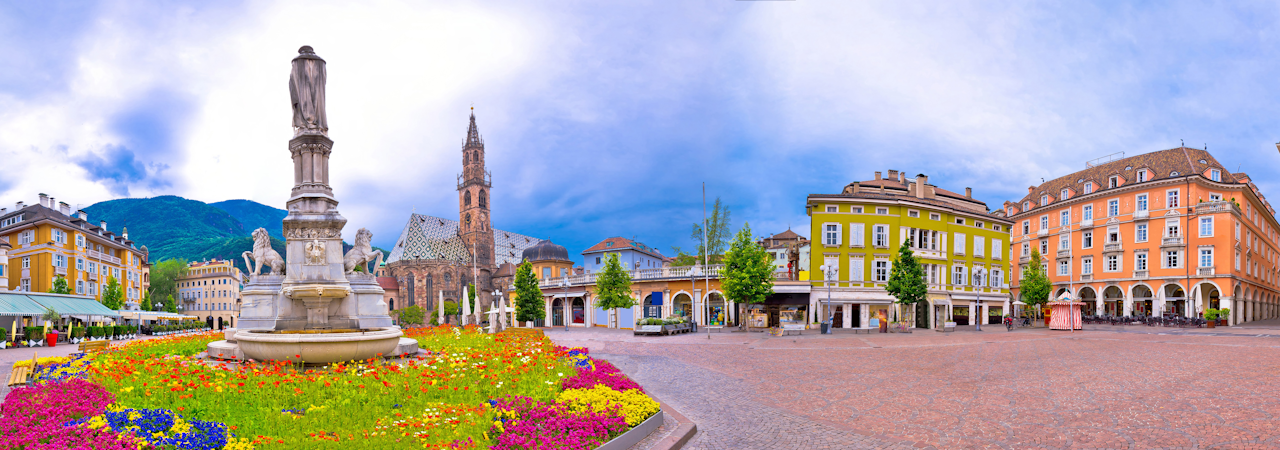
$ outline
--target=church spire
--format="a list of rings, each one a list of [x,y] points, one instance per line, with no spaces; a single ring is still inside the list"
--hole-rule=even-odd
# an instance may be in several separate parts
[[[474,113],[474,107],[472,107],[471,111],[469,128],[467,134],[467,139],[464,145],[466,147],[479,147],[483,145],[483,143],[477,129]]]

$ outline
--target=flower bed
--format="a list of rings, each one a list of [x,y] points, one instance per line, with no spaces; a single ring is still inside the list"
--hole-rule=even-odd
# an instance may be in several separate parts
[[[359,361],[308,369],[289,362],[254,362],[230,369],[192,358],[222,333],[203,333],[129,342],[89,356],[56,361],[40,367],[37,387],[13,389],[0,408],[0,435],[18,434],[21,449],[51,448],[40,442],[80,442],[73,439],[103,439],[130,448],[390,448],[407,447],[471,449],[595,448],[658,412],[658,406],[640,387],[607,362],[590,359],[585,350],[556,347],[537,330],[512,329],[494,336],[475,328],[440,327],[405,330],[428,354],[393,362]],[[68,399],[91,398],[43,419],[29,405],[54,393]]]

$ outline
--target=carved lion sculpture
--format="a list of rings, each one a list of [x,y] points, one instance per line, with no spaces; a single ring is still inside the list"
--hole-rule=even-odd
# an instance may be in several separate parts
[[[252,234],[254,241],[253,252],[244,252],[241,256],[245,259],[246,267],[252,269],[251,275],[258,275],[263,265],[269,266],[269,275],[283,275],[285,268],[285,261],[276,251],[271,248],[268,232],[263,228],[258,228]],[[256,264],[251,264],[250,259]]]
[[[371,244],[372,233],[367,228],[361,228],[357,233],[354,244],[352,249],[347,252],[344,257],[344,268],[346,274],[352,274],[357,266],[364,267],[367,271],[367,263],[376,261],[375,268],[380,267],[383,260],[384,254],[380,251],[373,251]]]

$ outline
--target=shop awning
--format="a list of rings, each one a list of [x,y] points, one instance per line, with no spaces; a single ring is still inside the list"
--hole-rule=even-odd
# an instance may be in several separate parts
[[[117,311],[121,317],[125,319],[148,320],[170,320],[197,319],[200,317],[162,311],[121,310]]]
[[[106,307],[93,298],[51,294],[25,293],[26,297],[43,306],[54,309],[57,313],[64,316],[71,315],[109,317],[120,317],[119,313]]]
[[[40,316],[45,312],[45,308],[24,295],[11,293],[0,293],[0,316]]]

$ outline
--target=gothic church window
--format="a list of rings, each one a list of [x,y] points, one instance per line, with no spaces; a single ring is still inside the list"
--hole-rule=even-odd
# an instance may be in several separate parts
[[[487,196],[485,190],[481,189],[478,196],[479,208],[487,208]]]
[[[469,207],[471,204],[471,196],[470,191],[466,191],[464,194],[464,198],[463,202],[465,207]],[[483,207],[483,202],[482,205]]]

